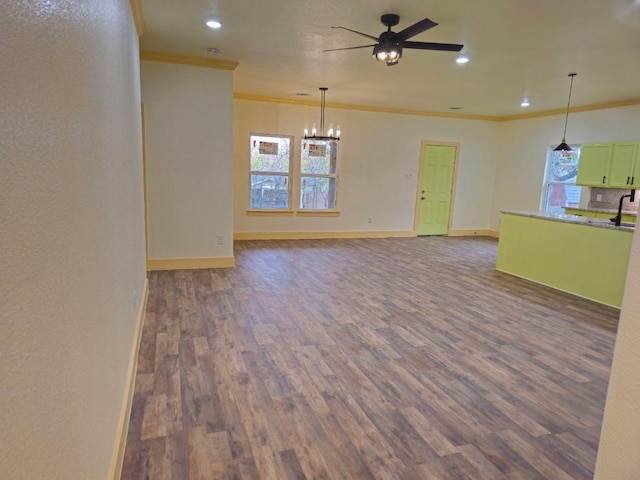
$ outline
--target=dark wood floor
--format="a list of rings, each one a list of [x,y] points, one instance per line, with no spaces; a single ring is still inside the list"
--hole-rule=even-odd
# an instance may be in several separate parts
[[[150,291],[140,355],[122,479],[510,479],[592,479],[617,322],[618,311],[494,271],[497,242],[491,239],[430,237],[401,239],[235,242],[237,268],[150,273]]]

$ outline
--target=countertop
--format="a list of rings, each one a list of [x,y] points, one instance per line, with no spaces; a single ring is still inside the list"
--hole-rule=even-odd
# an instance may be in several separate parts
[[[506,214],[530,217],[554,221],[569,223],[582,224],[597,227],[632,232],[635,230],[635,224],[624,222],[619,226],[616,226],[614,223],[607,219],[598,219],[589,217],[565,214],[560,214],[535,211],[518,211],[504,210],[500,212]]]
[[[617,209],[590,208],[570,207],[565,207],[568,209],[579,211],[592,212],[610,214],[614,216],[617,215]],[[621,214],[626,215],[637,216],[637,211],[629,210],[622,210]]]

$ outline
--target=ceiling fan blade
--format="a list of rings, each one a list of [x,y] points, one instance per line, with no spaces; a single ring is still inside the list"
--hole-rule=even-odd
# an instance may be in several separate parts
[[[365,37],[376,41],[377,42],[379,40],[378,37],[373,36],[368,34],[357,31],[341,26],[331,26],[331,28],[337,29],[341,29],[349,31],[360,35]]]
[[[458,44],[439,43],[425,42],[420,42],[406,41],[401,43],[402,48],[427,50],[448,51],[457,52],[461,51],[464,45]]]
[[[438,24],[427,18],[426,18],[410,26],[399,32],[395,35],[394,40],[399,41],[403,41],[408,39],[438,25]]]
[[[334,51],[347,50],[352,50],[357,49],[374,47],[376,45],[374,44],[370,45],[358,46],[352,47],[338,48],[334,49],[330,49],[322,50],[324,52]]]

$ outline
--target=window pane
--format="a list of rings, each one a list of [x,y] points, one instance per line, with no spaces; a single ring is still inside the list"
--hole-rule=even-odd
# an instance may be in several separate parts
[[[580,149],[579,145],[571,145],[572,151],[555,151],[550,149],[548,153],[545,184],[545,188],[543,194],[545,212],[562,214],[565,213],[564,207],[570,208],[580,207],[580,199],[582,187],[575,185],[577,177],[577,171],[579,163]]]
[[[285,175],[251,175],[251,208],[260,208],[273,209],[288,208],[289,192],[289,178]]]
[[[301,163],[301,173],[328,174],[336,174],[337,154],[338,142],[334,141],[316,140],[302,140]]]
[[[290,138],[262,136],[252,135],[250,139],[251,145],[251,163],[250,167],[251,171],[289,173],[290,153]]]
[[[551,164],[549,170],[549,174],[548,181],[552,182],[575,183],[576,181],[579,158],[579,148],[574,148],[574,151],[551,151]]]
[[[335,209],[336,183],[336,178],[320,177],[313,177],[301,176],[301,192],[300,209]]]
[[[564,207],[571,208],[579,207],[580,203],[581,187],[575,185],[563,183],[549,183],[547,190],[546,207],[545,212],[565,214]]]

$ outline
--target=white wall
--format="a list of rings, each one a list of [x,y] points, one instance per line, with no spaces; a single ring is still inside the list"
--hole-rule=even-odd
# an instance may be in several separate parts
[[[640,323],[638,319],[640,315],[640,236],[636,233],[633,240],[625,289],[606,403],[594,479],[599,480],[635,480],[639,478],[640,470],[640,410],[637,405],[640,398]]]
[[[495,180],[495,190],[490,219],[490,229],[499,230],[499,212],[504,209],[517,210],[538,210],[541,198],[547,149],[560,143],[564,125],[564,115],[512,121],[501,124],[499,158]],[[567,132],[567,141],[573,144],[640,139],[640,106],[625,107],[570,114]]]
[[[143,292],[145,275],[138,43],[128,0],[70,0],[63,2],[15,1],[1,3],[0,25],[0,233],[0,477],[4,479],[105,479],[108,472],[126,387],[129,361],[134,339],[138,303]]]
[[[249,205],[249,137],[251,133],[293,135],[295,162],[299,164],[301,132],[305,124],[319,123],[320,108],[243,100],[234,100],[234,223],[236,232],[280,232],[409,231],[413,229],[421,140],[460,142],[460,150],[452,229],[486,229],[489,222],[497,157],[499,125],[494,122],[452,119],[326,108],[327,123],[341,124],[342,138],[340,143],[338,205],[341,216],[328,218],[276,217],[257,217],[245,215]],[[412,174],[412,180],[405,180],[405,174]],[[373,224],[366,223],[369,216],[373,217]]]
[[[233,257],[233,169],[232,164],[233,72],[193,66],[144,61],[141,65],[142,96],[145,112],[147,179],[148,241],[149,259]],[[225,245],[217,245],[217,235],[224,235]]]

